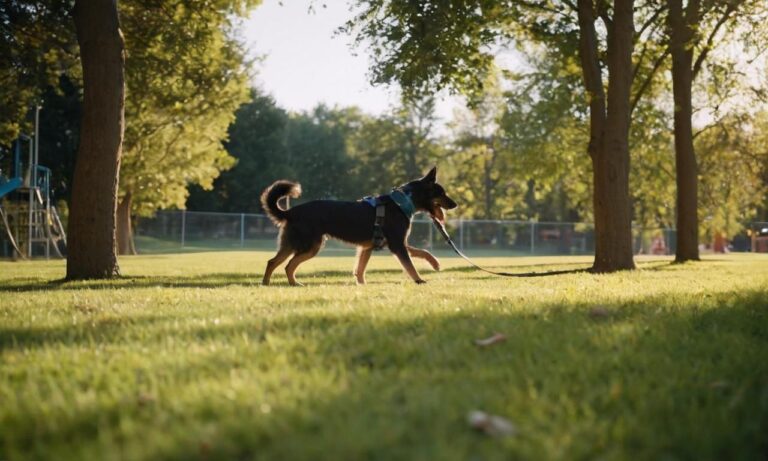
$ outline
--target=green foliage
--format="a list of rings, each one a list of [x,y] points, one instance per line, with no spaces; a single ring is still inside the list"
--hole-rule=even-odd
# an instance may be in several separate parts
[[[236,212],[259,212],[261,208],[259,197],[264,188],[276,180],[282,178],[300,181],[303,189],[303,199],[332,198],[354,198],[359,192],[355,178],[345,174],[351,167],[346,148],[346,137],[348,133],[344,112],[320,106],[310,113],[290,115],[276,105],[271,97],[262,95],[253,89],[250,102],[241,106],[236,113],[236,120],[229,128],[229,140],[226,144],[226,150],[238,161],[235,168],[222,174],[215,182],[213,191],[207,193],[199,188],[194,189],[186,206],[198,210],[212,210]]]
[[[378,117],[363,116],[358,112],[349,112],[346,117],[350,127],[347,144],[350,155],[353,161],[352,172],[360,179],[362,189],[367,194],[386,193],[393,187],[423,175],[432,166],[440,163],[445,153],[445,148],[433,131],[436,118],[434,111],[435,100],[432,96],[406,97],[401,101],[401,105],[390,114]],[[440,172],[440,180],[445,183],[448,176]]]
[[[630,137],[632,157],[630,176],[630,189],[634,206],[635,223],[645,227],[658,227],[675,228],[676,193],[674,143],[673,134],[669,127],[672,123],[672,115],[659,109],[650,98],[640,103],[634,113],[634,121]]]
[[[469,92],[482,89],[483,79],[492,66],[493,56],[485,49],[495,43],[499,30],[506,27],[507,21],[505,14],[508,2],[489,1],[485,0],[437,3],[433,2],[413,2],[405,0],[359,0],[354,3],[357,15],[346,24],[345,31],[356,36],[356,42],[369,47],[373,55],[372,78],[375,83],[400,83],[407,93],[420,93],[429,88],[446,88]]]
[[[108,282],[59,283],[63,262],[0,263],[0,457],[9,461],[106,459],[147,460],[213,459],[345,460],[368,459],[502,460],[517,459],[760,459],[765,453],[765,435],[768,431],[768,322],[765,255],[719,255],[702,263],[679,265],[640,257],[640,272],[598,276],[587,273],[531,278],[489,278],[454,258],[445,259],[443,272],[426,274],[430,283],[419,287],[407,282],[393,257],[373,257],[368,286],[354,286],[350,272],[352,256],[315,258],[300,269],[310,288],[288,288],[281,273],[271,287],[260,287],[253,268],[262,268],[272,253],[230,252],[122,258],[124,278]],[[588,257],[484,259],[478,262],[517,272],[588,267]],[[473,409],[509,417],[520,434],[497,440],[471,430],[465,419]],[[498,332],[507,335],[506,342],[480,350],[471,341]]]
[[[121,25],[126,44],[126,121],[120,183],[120,196],[131,195],[135,214],[148,215],[158,208],[183,207],[189,183],[209,188],[220,171],[234,164],[221,145],[235,110],[247,97],[248,69],[243,50],[236,38],[235,21],[261,2],[257,0],[162,1],[150,0],[126,0],[119,3]],[[0,57],[12,64],[0,70],[0,102],[4,109],[0,118],[0,143],[7,143],[16,136],[31,104],[46,95],[43,113],[44,147],[50,149],[41,155],[64,182],[68,182],[77,141],[79,101],[71,96],[80,94],[80,72],[71,14],[72,1],[40,2],[11,1],[3,4],[0,14],[4,26],[0,40]],[[59,78],[66,80],[65,86],[56,85]],[[63,117],[65,123],[58,125],[54,122]]]
[[[177,1],[171,2],[137,1],[121,3],[121,16],[128,54],[126,61],[126,126],[121,169],[120,196],[130,194],[133,202],[133,213],[146,216],[160,208],[183,207],[187,197],[187,187],[192,183],[209,190],[220,171],[231,167],[235,162],[222,147],[228,127],[234,120],[234,112],[247,98],[248,75],[243,51],[233,35],[230,15],[243,11],[251,2],[232,1],[204,2]]]
[[[264,187],[278,178],[288,178],[292,175],[286,161],[284,140],[288,114],[283,110],[277,107],[271,97],[263,96],[252,90],[251,101],[241,106],[236,112],[235,122],[228,128],[228,139],[226,146],[227,152],[237,160],[236,168],[225,172],[214,181],[214,189],[209,193],[198,187],[193,187],[186,206],[196,210],[205,210],[239,212],[255,212],[260,210],[259,196]]]
[[[518,73],[507,72],[483,82],[485,98],[475,100],[470,109],[453,125],[454,145],[447,159],[456,175],[451,181],[458,189],[463,206],[462,213],[466,216],[515,219],[564,220],[569,221],[590,219],[590,175],[588,158],[584,154],[584,145],[587,135],[583,115],[577,110],[579,77],[578,68],[565,68],[542,48],[528,49],[529,65],[526,71]]]
[[[61,72],[65,72],[75,68],[77,48],[71,11],[72,0],[32,1],[4,0],[0,5],[0,77],[0,145],[8,145],[22,132],[31,133],[33,119],[29,114],[33,106],[40,103],[42,90],[46,85],[55,84]]]
[[[702,235],[711,240],[716,233],[723,232],[727,235],[732,235],[740,231],[749,220],[753,219],[768,193],[768,184],[765,180],[768,169],[768,112],[762,112],[753,119],[733,117],[703,131],[696,140],[696,148],[699,159],[700,190],[699,197],[699,209]]]

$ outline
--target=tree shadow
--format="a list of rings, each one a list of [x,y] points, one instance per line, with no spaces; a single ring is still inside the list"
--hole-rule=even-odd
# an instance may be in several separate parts
[[[461,312],[425,307],[432,315],[372,316],[346,311],[312,314],[299,312],[270,319],[251,318],[237,323],[202,325],[182,331],[160,328],[173,322],[169,316],[149,316],[132,323],[95,328],[31,330],[4,347],[34,348],[63,343],[81,346],[121,343],[124,329],[139,326],[157,330],[132,341],[151,346],[170,333],[180,339],[180,353],[189,340],[224,346],[244,336],[252,340],[235,355],[215,351],[175,367],[161,362],[142,368],[152,381],[164,383],[180,395],[199,394],[199,399],[187,402],[174,430],[167,429],[169,415],[179,411],[178,402],[154,395],[148,403],[137,397],[146,391],[138,384],[126,386],[130,396],[114,405],[86,407],[50,424],[21,417],[20,430],[6,436],[6,444],[34,446],[58,446],[61,455],[87,448],[98,450],[96,434],[115,432],[117,453],[131,445],[146,459],[551,459],[567,453],[567,458],[586,459],[605,458],[756,459],[765,454],[768,425],[768,365],[763,359],[768,353],[768,315],[765,290],[717,293],[705,309],[698,299],[662,295],[615,302],[553,303],[531,310],[498,304],[494,308]],[[498,441],[470,431],[465,420],[468,411],[484,410],[512,419],[521,435]],[[489,348],[477,348],[472,340],[496,332],[504,333],[507,340]],[[142,421],[143,428],[123,431],[119,423],[129,417]],[[205,393],[206,382],[230,383],[240,373],[247,378]],[[296,389],[295,394],[279,392],[284,387]],[[267,360],[275,354],[285,358],[278,362]],[[15,333],[3,330],[0,339]]]
[[[18,279],[6,279],[6,284],[0,287],[0,293],[15,293],[49,291],[66,291],[88,289],[94,290],[109,289],[130,289],[156,287],[171,288],[218,288],[235,285],[244,286],[261,286],[262,273],[218,272],[214,273],[185,276],[180,275],[160,276],[123,276],[107,280],[70,281],[61,279],[40,282],[39,279],[30,278]],[[298,279],[313,279],[323,285],[334,284],[354,284],[353,271],[331,270],[317,270],[298,273]],[[534,272],[517,274],[514,276],[527,277],[550,275],[557,275],[584,271],[582,270],[565,270],[539,273]],[[404,273],[400,267],[391,269],[368,269],[367,274],[391,275]],[[473,268],[454,267],[440,270],[443,272],[455,272],[468,273],[478,271]],[[277,275],[273,279],[273,286],[283,286],[286,282]],[[368,277],[367,284],[393,283],[397,284],[401,282],[379,282]],[[326,278],[331,279],[344,276],[344,280],[316,280]],[[507,266],[518,268],[536,266]],[[432,272],[431,268],[426,268],[426,272]]]
[[[208,446],[214,458],[329,459],[538,459],[554,457],[555,453],[568,453],[568,458],[591,459],[614,455],[653,459],[664,457],[688,459],[726,458],[739,459],[759,457],[768,448],[763,435],[768,428],[768,366],[759,358],[768,352],[768,315],[764,308],[765,290],[723,295],[715,308],[701,310],[690,304],[686,310],[666,297],[641,298],[628,304],[599,304],[607,313],[593,314],[594,302],[571,306],[549,305],[536,314],[490,312],[457,314],[430,320],[375,321],[365,317],[325,315],[313,319],[287,318],[269,327],[285,332],[298,327],[307,346],[285,352],[290,356],[313,352],[310,362],[319,369],[341,369],[350,378],[333,391],[308,392],[310,397],[302,409],[276,402],[266,422],[244,411],[219,423],[222,430]],[[497,443],[470,431],[464,418],[474,408],[499,413],[514,420],[522,436]],[[505,332],[508,340],[488,349],[477,348],[471,340],[496,331]],[[189,459],[197,454],[186,445],[176,452],[156,453],[160,459]],[[651,305],[663,312],[648,312]],[[619,425],[623,431],[609,430]]]

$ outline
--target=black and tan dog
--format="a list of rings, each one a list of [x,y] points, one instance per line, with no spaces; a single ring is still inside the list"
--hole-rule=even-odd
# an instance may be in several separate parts
[[[298,197],[302,190],[298,183],[282,180],[274,183],[262,193],[261,200],[263,207],[275,224],[280,227],[278,252],[267,264],[263,280],[263,285],[268,285],[273,271],[289,257],[293,255],[285,269],[290,285],[299,285],[295,277],[297,266],[317,255],[327,235],[357,246],[357,260],[354,274],[358,283],[365,284],[365,270],[374,247],[373,232],[376,215],[376,207],[364,201],[351,202],[345,201],[321,200],[311,201],[286,210],[280,208],[277,203],[283,196]],[[425,283],[416,270],[410,256],[426,259],[435,270],[439,270],[439,261],[427,251],[408,246],[407,240],[411,224],[409,213],[388,196],[383,196],[379,199],[384,207],[385,217],[381,228],[386,246],[398,259],[409,276],[417,283]],[[436,167],[422,178],[410,182],[392,190],[411,201],[408,205],[412,210],[425,212],[442,222],[444,218],[443,209],[453,209],[458,205],[447,196],[443,187],[436,182]]]

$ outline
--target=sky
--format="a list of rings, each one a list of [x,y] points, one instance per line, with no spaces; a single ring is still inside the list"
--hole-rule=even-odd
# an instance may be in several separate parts
[[[350,49],[352,38],[344,34],[336,35],[335,30],[353,16],[345,0],[326,1],[316,0],[282,0],[265,0],[242,25],[243,38],[251,53],[264,57],[263,61],[257,64],[256,85],[275,98],[278,105],[291,111],[306,111],[321,103],[331,106],[358,106],[369,114],[382,115],[398,103],[398,93],[396,88],[370,85],[368,78],[369,57],[365,48]],[[444,122],[451,117],[454,108],[459,104],[455,98],[443,97],[437,104],[437,115]],[[314,3],[313,11],[309,12],[310,5]]]

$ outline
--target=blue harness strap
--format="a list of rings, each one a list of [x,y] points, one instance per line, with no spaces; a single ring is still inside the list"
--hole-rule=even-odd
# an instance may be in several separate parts
[[[415,212],[415,206],[408,193],[405,192],[400,189],[393,189],[389,196],[398,206],[408,219],[411,219]]]
[[[385,219],[385,207],[387,199],[395,203],[401,211],[410,220],[415,212],[415,207],[411,199],[409,194],[399,189],[393,189],[391,193],[389,194],[376,197],[370,196],[363,197],[360,201],[366,203],[375,208],[375,217],[372,238],[374,250],[380,250],[385,246],[386,242],[383,232],[383,227]]]

